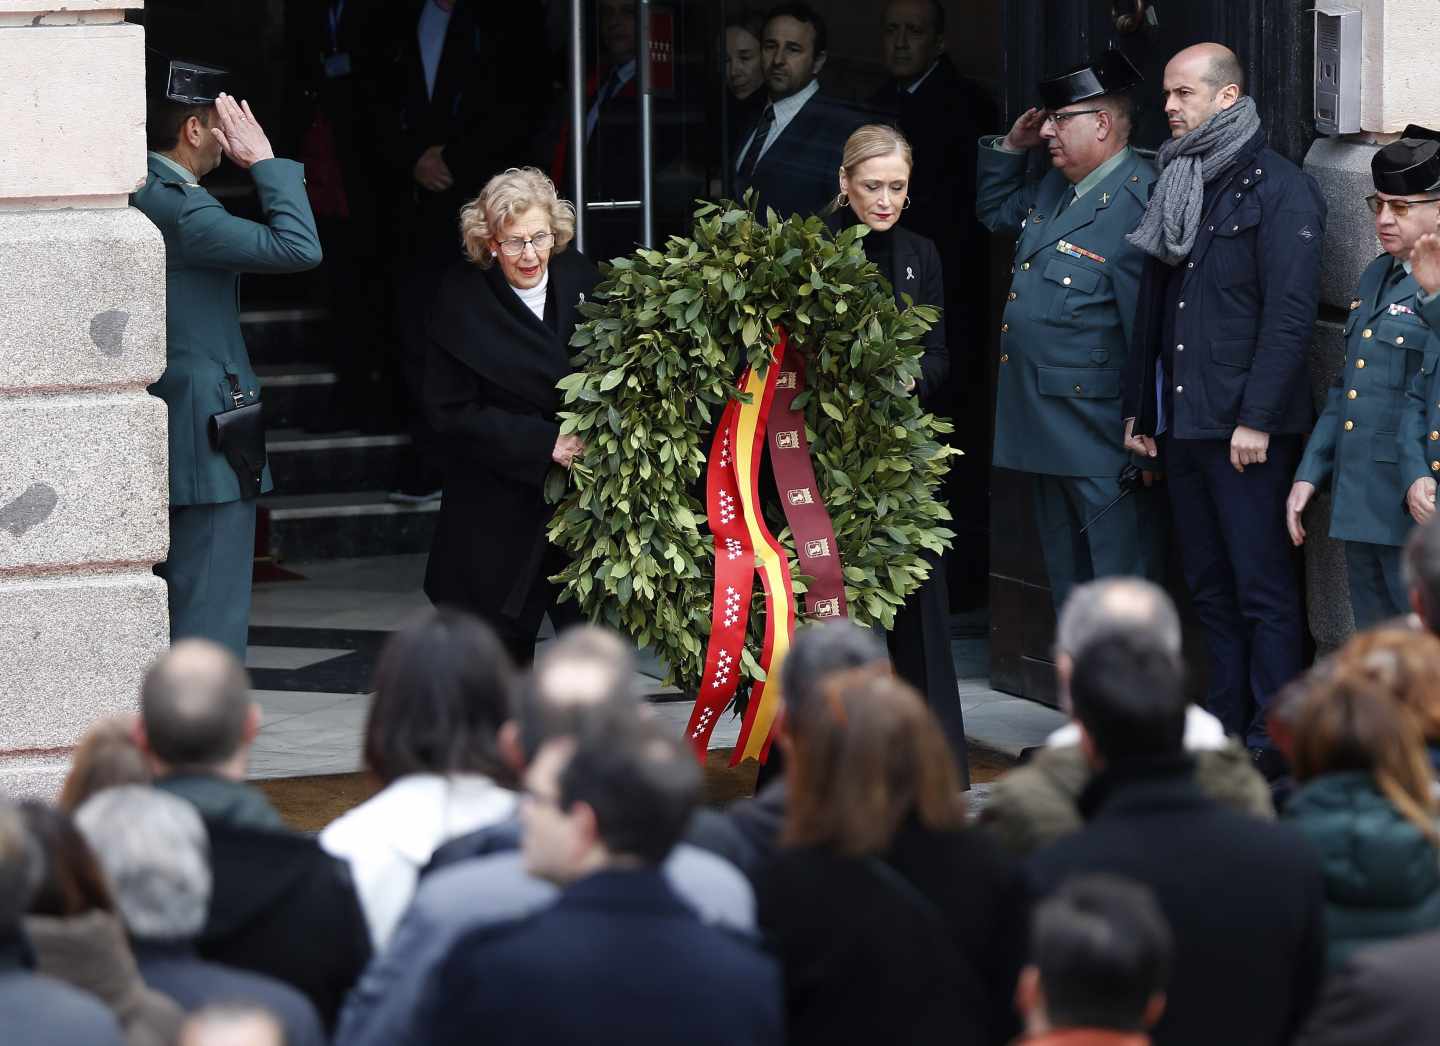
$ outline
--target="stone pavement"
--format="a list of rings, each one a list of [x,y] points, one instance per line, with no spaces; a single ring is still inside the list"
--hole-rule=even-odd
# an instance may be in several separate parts
[[[275,779],[359,771],[361,742],[376,657],[387,635],[430,604],[421,590],[425,556],[409,555],[286,564],[304,580],[263,582],[255,586],[247,664],[263,714],[262,727],[252,753],[251,776],[256,779]],[[1064,718],[1052,709],[990,690],[984,616],[957,617],[954,650],[967,729],[972,745],[1012,757],[1042,741]],[[653,658],[641,657],[641,684],[656,713],[682,732],[694,705],[674,689],[661,686],[662,669]],[[739,719],[725,717],[712,736],[711,748],[732,748],[739,731]]]

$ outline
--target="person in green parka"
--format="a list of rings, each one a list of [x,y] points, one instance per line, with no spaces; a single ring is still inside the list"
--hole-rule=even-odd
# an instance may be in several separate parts
[[[1333,671],[1300,697],[1294,721],[1293,766],[1297,787],[1281,815],[1303,833],[1320,861],[1324,878],[1328,967],[1334,971],[1359,948],[1398,937],[1440,928],[1440,851],[1435,816],[1434,781],[1419,725],[1411,711],[1399,702],[1374,673],[1341,657]]]
[[[162,377],[148,390],[165,401],[169,410],[170,552],[157,571],[167,581],[172,641],[195,635],[223,644],[243,661],[247,644],[255,523],[255,497],[274,488],[259,439],[247,466],[235,465],[214,443],[212,418],[259,402],[260,386],[239,328],[239,280],[240,273],[289,273],[314,268],[322,261],[321,249],[300,163],[277,158],[249,106],[222,92],[224,70],[160,58],[152,55],[147,127],[148,175],[131,200],[162,232],[166,250],[167,361]],[[256,188],[263,222],[234,217],[200,183],[224,158],[249,171]]]
[[[1440,427],[1425,424],[1425,412],[1407,405],[1407,390],[1416,379],[1432,374],[1440,354],[1440,336],[1425,319],[1424,293],[1411,271],[1411,254],[1420,236],[1434,229],[1440,202],[1440,141],[1417,136],[1425,129],[1412,127],[1415,134],[1380,149],[1372,159],[1373,194],[1365,199],[1375,216],[1376,233],[1384,251],[1364,272],[1349,307],[1344,365],[1336,376],[1296,472],[1285,512],[1291,539],[1298,547],[1307,536],[1301,516],[1317,489],[1329,484],[1334,492],[1329,535],[1344,542],[1351,603],[1357,629],[1365,629],[1408,611],[1408,595],[1401,571],[1401,551],[1414,521],[1426,519],[1432,503],[1409,489],[1418,483],[1433,490],[1440,444]],[[1420,390],[1427,405],[1435,398]]]

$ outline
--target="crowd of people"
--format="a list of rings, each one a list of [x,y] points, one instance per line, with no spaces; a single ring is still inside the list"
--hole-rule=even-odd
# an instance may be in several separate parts
[[[147,672],[136,719],[99,722],[84,740],[57,802],[0,803],[0,1011],[13,1046],[354,1046],[474,1042],[742,1043],[1189,1044],[1421,1044],[1440,1038],[1440,1012],[1428,973],[1440,956],[1440,617],[1440,524],[1416,530],[1404,555],[1413,614],[1364,631],[1283,689],[1268,723],[1291,772],[1272,789],[1210,713],[1187,703],[1178,614],[1165,592],[1141,577],[1113,577],[1077,585],[1063,608],[1055,674],[1070,720],[1035,758],[1001,776],[977,813],[968,807],[944,732],[920,695],[897,677],[879,636],[842,620],[803,628],[783,669],[785,767],[753,797],[707,806],[695,758],[655,722],[638,688],[635,650],[621,637],[589,624],[566,630],[521,671],[488,625],[456,609],[428,610],[385,645],[362,749],[376,792],[313,837],[290,830],[245,773],[259,718],[244,670],[225,648],[198,638],[174,645]]]

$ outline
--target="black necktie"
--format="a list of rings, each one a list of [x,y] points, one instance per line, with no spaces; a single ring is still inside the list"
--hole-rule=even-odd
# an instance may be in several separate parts
[[[752,177],[769,133],[775,122],[773,103],[767,102],[757,123],[749,146],[741,162],[739,173],[743,178],[748,179]]]

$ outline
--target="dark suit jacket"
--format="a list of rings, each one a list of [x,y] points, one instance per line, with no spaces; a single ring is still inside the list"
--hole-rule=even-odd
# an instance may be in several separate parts
[[[596,267],[572,248],[551,256],[545,322],[540,322],[509,286],[498,264],[487,270],[464,264],[449,270],[442,282],[428,324],[429,348],[423,396],[425,411],[447,454],[446,490],[429,559],[425,589],[432,601],[464,607],[508,631],[534,635],[544,608],[529,607],[532,588],[543,581],[548,544],[544,532],[553,510],[542,495],[559,429],[560,394],[555,384],[571,371],[568,344],[579,316],[575,306],[599,281]]]
[[[819,213],[838,193],[838,175],[845,144],[850,134],[865,122],[862,114],[844,103],[818,93],[810,98],[759,160],[750,180],[737,175],[736,195],[742,197],[747,188],[754,188],[758,194],[757,213],[763,216],[767,207],[774,208],[782,218],[795,214],[806,216]],[[741,156],[750,137],[748,133],[742,138],[739,150]]]
[[[567,887],[553,907],[520,921],[474,930],[457,941],[416,1017],[416,1041],[428,1044],[486,1044],[579,1043],[620,1046],[778,1046],[783,1041],[780,974],[774,963],[748,942],[704,924],[674,893],[658,870],[597,872]]]
[[[1088,826],[1038,852],[1030,861],[1038,897],[1052,892],[1069,876],[1099,871],[1129,877],[1151,888],[1175,936],[1175,957],[1164,1014],[1152,1037],[1157,1046],[1281,1046],[1290,1042],[1315,1002],[1325,970],[1324,889],[1318,861],[1299,832],[1228,810],[1203,794],[1193,780],[1193,764],[1183,756],[1130,761],[1097,774],[1080,798]]]
[[[1435,990],[1435,970],[1440,967],[1440,932],[1429,933],[1363,949],[1333,974],[1296,1046],[1429,1046],[1440,1041],[1440,993]]]

